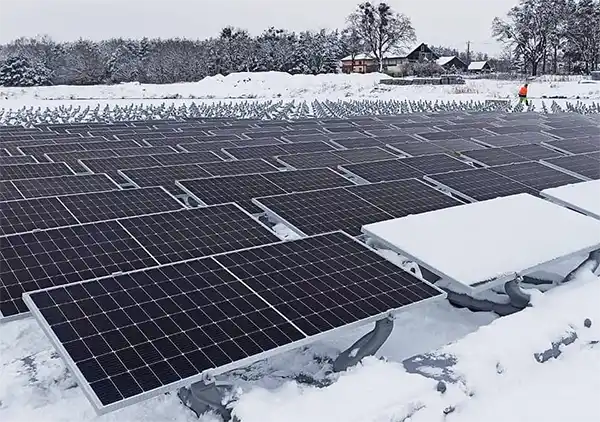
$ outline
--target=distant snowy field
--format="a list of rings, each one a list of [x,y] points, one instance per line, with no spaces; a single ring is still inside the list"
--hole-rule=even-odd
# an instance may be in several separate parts
[[[521,81],[470,80],[464,85],[426,86],[394,86],[380,85],[379,81],[390,76],[375,73],[364,75],[355,74],[303,75],[293,75],[277,72],[237,73],[226,76],[207,77],[199,82],[161,85],[130,83],[118,85],[35,87],[27,88],[0,88],[0,108],[19,108],[25,106],[55,107],[64,104],[93,105],[155,103],[183,103],[230,100],[290,100],[337,99],[377,99],[462,101],[494,99],[515,99]],[[575,100],[600,100],[600,83],[582,83],[581,77],[562,82],[545,77],[530,83],[530,94],[532,98],[559,97]]]

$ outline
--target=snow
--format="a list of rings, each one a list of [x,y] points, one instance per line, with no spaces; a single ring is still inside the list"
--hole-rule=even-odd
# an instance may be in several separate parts
[[[591,251],[600,248],[600,221],[528,194],[520,194],[433,211],[366,225],[361,229],[366,235],[372,237],[404,255],[412,257],[450,280],[473,288],[485,282],[531,270],[540,265],[567,256]]]
[[[541,194],[555,202],[574,209],[595,218],[600,219],[600,180],[594,180],[592,181],[582,182],[543,190]]]
[[[161,85],[131,83],[116,85],[31,87],[25,88],[0,88],[0,108],[41,107],[57,107],[63,105],[113,105],[173,103],[177,105],[184,104],[226,101],[254,100],[311,101],[315,99],[359,99],[404,100],[483,101],[487,99],[515,99],[520,81],[503,81],[487,79],[467,79],[465,85],[380,85],[379,80],[390,77],[381,73],[357,74],[294,75],[278,72],[263,72],[259,73],[236,73],[225,76],[208,77],[198,82]],[[545,78],[530,82],[529,93],[531,98],[556,97],[594,101],[600,100],[600,84],[584,84],[575,79],[562,81]],[[548,107],[553,100],[546,100]]]
[[[442,66],[448,63],[457,57],[455,56],[442,56],[436,61],[438,65]]]
[[[537,295],[534,306],[511,316],[498,319],[464,338],[437,351],[436,356],[451,356],[457,363],[449,368],[424,367],[424,373],[438,374],[444,369],[450,369],[450,375],[456,382],[448,383],[446,392],[442,395],[435,390],[438,381],[408,371],[402,363],[368,358],[360,365],[340,375],[336,382],[325,388],[305,387],[291,381],[274,390],[255,388],[241,396],[234,412],[243,422],[330,422],[343,420],[349,422],[383,422],[398,421],[423,422],[447,421],[476,422],[564,421],[571,420],[590,422],[600,418],[596,395],[600,387],[600,348],[596,343],[600,338],[600,308],[596,305],[600,293],[600,279],[587,272],[577,281],[544,294]],[[558,359],[542,364],[534,360],[534,354],[544,350],[568,331],[576,331],[579,337],[575,343],[563,348],[563,353]],[[593,321],[591,328],[582,328],[585,317]],[[414,340],[407,336],[405,342]]]
[[[487,61],[473,61],[475,62],[471,62],[468,67],[468,70],[482,70],[485,66],[487,63]]]

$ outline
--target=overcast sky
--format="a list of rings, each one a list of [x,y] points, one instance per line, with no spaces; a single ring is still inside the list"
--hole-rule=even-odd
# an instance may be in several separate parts
[[[172,37],[205,38],[216,35],[223,26],[231,25],[247,29],[255,35],[270,26],[279,27],[297,31],[308,29],[339,28],[343,26],[345,18],[358,4],[360,0],[0,0],[0,44],[22,36],[30,37],[39,34],[47,34],[58,40],[73,40],[79,38],[103,39],[114,37]],[[492,19],[496,16],[503,16],[518,0],[388,0],[394,9],[407,15],[411,18],[419,40],[433,45],[445,45],[465,50],[467,41],[472,41],[472,50],[498,52],[500,48],[492,39],[490,29]]]

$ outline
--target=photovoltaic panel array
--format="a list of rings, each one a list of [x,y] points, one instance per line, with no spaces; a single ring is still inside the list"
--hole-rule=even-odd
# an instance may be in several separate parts
[[[378,147],[362,148],[299,154],[285,155],[276,157],[279,161],[294,168],[300,169],[326,167],[336,167],[340,165],[397,158],[395,155]]]
[[[277,170],[277,168],[266,161],[261,159],[247,159],[249,160],[244,160],[220,162],[205,163],[199,164],[199,167],[213,176],[227,176],[247,174],[271,172]]]
[[[498,148],[492,148],[474,151],[467,151],[461,155],[475,160],[483,164],[490,166],[500,165],[552,158],[562,156],[563,154],[539,144],[525,144],[521,145],[516,145]]]
[[[452,192],[469,200],[480,201],[491,199],[503,196],[508,196],[520,193],[527,193],[535,195],[539,193],[534,189],[496,173],[487,168],[480,168],[478,169],[465,170],[425,176],[425,179],[443,186],[451,190]]]
[[[428,174],[469,169],[472,168],[467,164],[444,154],[435,155],[423,156],[363,163],[340,166],[341,169],[372,183],[383,181],[388,181],[415,178]]]
[[[591,157],[584,154],[575,155],[556,158],[544,160],[544,162],[551,164],[551,165],[585,177],[592,180],[600,179],[600,166],[598,166],[598,161]]]
[[[62,203],[56,198],[47,197],[43,198],[28,199],[5,202],[0,204],[0,236],[31,231],[33,230],[72,225],[79,223],[68,211]]]
[[[16,256],[6,255],[7,261],[1,262],[4,272],[13,274],[12,279],[7,279],[6,290],[0,293],[12,293],[2,298],[6,304],[0,303],[0,317],[17,316],[24,311],[18,307],[20,295],[23,291],[37,290],[39,285],[31,282],[41,279],[40,286],[49,284],[43,277],[49,277],[56,285],[65,283],[64,278],[55,277],[59,270],[72,282],[79,272],[87,279],[92,278],[88,270],[96,265],[109,265],[112,260],[135,258],[130,251],[132,244],[143,249],[153,261],[144,261],[149,266],[179,260],[184,256],[188,258],[197,258],[210,254],[226,252],[236,249],[274,242],[279,240],[270,230],[234,204],[202,208],[183,209],[100,222],[109,225],[117,224],[129,237],[119,233],[113,249],[105,247],[103,239],[95,234],[87,235],[91,224],[77,225],[0,237],[3,248],[19,243],[19,248],[15,249]],[[55,230],[72,230],[63,241],[54,241],[60,238]],[[35,239],[26,238],[30,234],[36,234]],[[69,236],[78,238],[71,242]],[[46,242],[42,246],[37,242]],[[17,239],[28,239],[26,242]]]
[[[600,142],[594,142],[590,137],[589,140],[585,139],[574,139],[558,140],[547,142],[545,144],[563,151],[573,154],[578,154],[585,153],[596,152],[600,151]]]
[[[219,156],[209,151],[197,151],[199,152],[185,153],[174,153],[158,155],[154,156],[154,157],[161,165],[166,166],[172,165],[187,164],[206,163],[210,162],[221,161]]]
[[[160,164],[153,156],[140,156],[116,157],[107,158],[89,159],[79,160],[80,163],[87,169],[94,173],[107,173],[111,178],[119,183],[123,183],[125,182],[117,172],[119,170],[152,167],[159,166]]]
[[[0,180],[30,179],[37,178],[43,178],[55,176],[62,176],[75,174],[65,163],[50,163],[28,164],[3,165],[0,174]]]
[[[143,187],[156,186],[162,186],[174,195],[182,194],[182,191],[174,184],[178,180],[182,180],[211,177],[210,174],[195,164],[183,164],[168,166],[144,168],[140,169],[120,170],[119,173],[123,178],[137,186]]]
[[[67,227],[5,236],[0,238],[0,312],[4,318],[28,311],[21,298],[23,292],[32,291],[107,275],[121,271],[128,271],[155,265],[156,261],[115,221]]]
[[[162,187],[149,187],[147,188],[116,190],[105,192],[87,193],[57,197],[60,201],[77,220],[81,223],[109,220],[124,217],[182,209],[183,205]]]
[[[96,192],[120,189],[106,174],[91,174],[89,175],[82,175],[60,176],[35,179],[23,179],[13,180],[7,183],[11,183],[20,194],[20,198],[13,198],[15,199],[32,198],[73,194],[77,193]]]
[[[253,201],[273,217],[284,222],[300,234],[308,236],[338,230],[342,230],[356,236],[360,234],[361,226],[366,224],[447,207],[460,204],[460,202],[415,179],[353,186],[343,188],[319,190],[258,198]]]
[[[37,319],[45,326],[95,407],[100,410],[111,410],[160,393],[173,384],[183,380],[188,384],[200,379],[204,371],[215,368],[217,374],[234,368],[245,358],[259,359],[269,352],[297,346],[299,341],[352,324],[369,322],[411,304],[444,297],[440,291],[387,261],[371,250],[341,233],[258,247],[204,259],[199,259],[34,293],[26,298]]]
[[[29,154],[40,157],[47,154],[91,150],[101,150],[110,149],[112,150],[126,148],[134,148],[139,146],[136,142],[127,140],[123,141],[110,141],[105,140],[101,141],[76,143],[63,143],[46,145],[28,146],[26,145],[18,148],[24,154]],[[53,160],[57,162],[61,160]]]
[[[33,156],[29,155],[24,155],[20,156],[0,156],[0,166],[19,164],[35,163],[39,162]]]
[[[269,145],[257,146],[252,146],[232,148],[224,148],[222,151],[234,158],[239,159],[262,158],[270,162],[275,162],[273,157],[281,155],[301,153],[316,152],[333,150],[334,148],[324,142],[300,142],[302,143]],[[276,164],[280,167],[280,162]]]
[[[276,172],[235,176],[216,177],[210,178],[178,181],[176,184],[184,191],[199,201],[208,205],[213,205],[231,202],[236,202],[248,211],[256,213],[263,211],[252,203],[252,198],[277,194],[289,193],[303,190],[320,189],[347,185],[352,183],[347,179],[330,170],[316,169],[308,169],[285,172]]]
[[[391,215],[342,188],[319,190],[289,194],[255,198],[255,203],[273,217],[284,222],[298,233],[307,236],[338,230],[343,230],[352,235],[360,235],[360,226],[393,218]]]
[[[426,185],[420,181],[415,179],[360,185],[345,188],[362,199],[376,206],[396,218],[404,217],[408,215],[422,213],[459,205],[462,203],[454,198]]]
[[[137,217],[121,220],[121,224],[162,264],[174,262],[231,251],[274,242],[279,240],[273,233],[235,204],[225,204],[216,206],[188,209],[177,212],[163,213]]]
[[[538,162],[526,162],[501,166],[491,167],[490,170],[501,175],[526,185],[538,191],[554,187],[581,182],[582,180],[564,172],[555,169]]]

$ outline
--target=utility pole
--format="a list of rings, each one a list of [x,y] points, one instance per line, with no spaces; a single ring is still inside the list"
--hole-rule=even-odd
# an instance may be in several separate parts
[[[467,64],[470,64],[470,49],[471,41],[467,41],[467,49],[466,54],[467,60]]]

